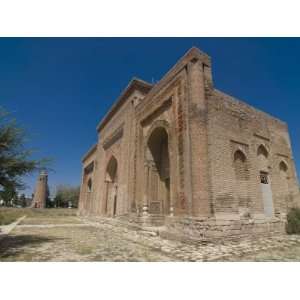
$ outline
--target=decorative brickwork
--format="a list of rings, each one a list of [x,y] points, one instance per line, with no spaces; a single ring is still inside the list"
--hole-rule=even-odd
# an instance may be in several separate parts
[[[193,237],[224,236],[243,234],[256,234],[283,230],[286,214],[289,208],[299,204],[299,189],[287,126],[286,124],[238,100],[215,89],[213,83],[210,57],[196,48],[191,48],[157,84],[152,85],[138,79],[132,80],[108,113],[97,127],[99,139],[96,145],[83,157],[83,173],[80,203],[80,214],[86,215],[113,216],[139,220],[140,223],[165,225],[175,236],[182,236],[186,232]],[[91,190],[88,183],[93,182]]]

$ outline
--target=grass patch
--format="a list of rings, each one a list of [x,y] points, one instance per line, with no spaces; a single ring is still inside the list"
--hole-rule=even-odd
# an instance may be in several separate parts
[[[19,218],[25,215],[26,216],[32,218],[63,217],[72,216],[76,216],[77,212],[77,210],[73,209],[43,209],[21,208],[8,208],[4,207],[6,208],[0,208],[0,225],[7,225],[15,221]]]
[[[18,219],[19,218],[23,216],[24,216],[23,210],[18,211],[14,209],[10,210],[8,209],[0,209],[0,225],[7,225],[12,223]]]

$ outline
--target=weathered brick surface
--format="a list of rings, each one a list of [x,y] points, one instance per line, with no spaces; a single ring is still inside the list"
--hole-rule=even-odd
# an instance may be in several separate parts
[[[33,200],[31,206],[31,207],[36,208],[45,208],[46,206],[46,202],[49,196],[48,178],[48,174],[44,171],[41,171],[39,175],[37,180],[35,189],[34,194]]]
[[[289,208],[299,204],[299,189],[287,126],[286,124],[262,112],[215,89],[213,83],[210,57],[194,47],[154,86],[137,79],[132,80],[108,113],[98,126],[98,141],[96,146],[89,151],[83,160],[83,170],[80,209],[81,215],[123,216],[130,218],[141,218],[145,224],[152,220],[165,223],[170,232],[181,234],[187,232],[191,236],[235,236],[241,234],[255,234],[284,231],[285,216]],[[261,183],[266,177],[271,187],[274,211],[272,218],[266,215]],[[205,221],[199,223],[199,218]],[[167,151],[163,147],[167,144]]]

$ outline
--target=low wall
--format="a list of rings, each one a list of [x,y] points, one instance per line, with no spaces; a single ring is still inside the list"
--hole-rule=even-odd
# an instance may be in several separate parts
[[[178,217],[149,216],[144,217],[133,215],[125,215],[114,218],[109,218],[98,216],[88,216],[88,220],[93,220],[97,222],[101,221],[112,224],[110,225],[123,226],[137,230],[149,230],[155,232],[163,238],[177,240],[185,242],[211,242],[223,240],[237,240],[243,238],[253,238],[274,235],[281,235],[286,233],[286,217],[284,216],[267,219],[264,216],[256,219],[250,219],[226,218],[222,219],[214,217],[210,218]]]
[[[275,218],[270,220],[265,219],[257,220],[248,220],[244,219],[238,220],[218,220],[214,218],[208,219],[191,218],[187,217],[183,218],[169,217],[165,221],[165,229],[160,234],[161,236],[169,239],[173,239],[185,241],[211,241],[219,239],[238,239],[244,237],[255,237],[281,234],[285,234],[285,227],[286,223],[284,219]]]

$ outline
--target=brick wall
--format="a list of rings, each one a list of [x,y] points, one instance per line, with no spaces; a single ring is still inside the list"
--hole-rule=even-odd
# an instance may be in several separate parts
[[[262,194],[260,188],[260,172],[263,171],[269,174],[275,208],[275,213],[286,213],[287,207],[293,203],[297,193],[297,178],[294,171],[295,170],[287,128],[286,124],[259,111],[218,91],[214,90],[208,99],[209,112],[208,114],[209,158],[211,163],[213,200],[216,213],[237,213],[247,201],[250,205],[252,215],[258,215],[263,214],[263,205]],[[249,171],[249,180],[237,180],[234,170],[234,153],[239,150],[245,154]],[[287,171],[286,180],[282,180],[282,172],[280,172],[280,164],[283,160],[287,166]],[[261,149],[265,151],[265,156],[262,152]]]
[[[149,186],[154,186],[149,176],[149,166],[147,166],[147,142],[152,132],[158,127],[164,128],[168,136],[168,147],[170,163],[170,207],[168,214],[176,216],[175,220],[191,217],[217,220],[240,221],[240,228],[259,228],[251,225],[252,220],[265,223],[260,228],[270,226],[265,216],[263,196],[261,186],[261,174],[267,174],[273,196],[274,212],[280,223],[290,206],[299,205],[299,188],[287,125],[279,120],[223,93],[214,88],[210,57],[193,47],[154,87],[147,86],[147,91],[131,84],[98,128],[99,132],[97,147],[83,159],[83,167],[84,171],[93,161],[94,165],[92,172],[83,172],[80,206],[80,212],[88,214],[113,215],[113,205],[112,199],[107,203],[107,188],[110,184],[107,175],[107,167],[113,156],[117,162],[117,216],[133,214],[143,217],[149,208]],[[86,190],[88,179],[93,179],[93,192],[87,196]]]

